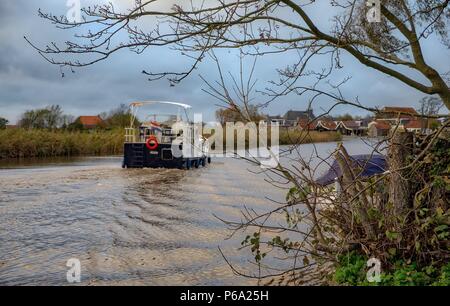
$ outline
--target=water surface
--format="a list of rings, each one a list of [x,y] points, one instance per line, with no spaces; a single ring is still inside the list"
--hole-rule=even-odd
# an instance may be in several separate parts
[[[229,158],[216,160],[208,167],[188,171],[173,169],[121,169],[121,157],[60,159],[14,162],[0,162],[0,285],[66,285],[67,259],[78,258],[82,266],[82,284],[91,285],[240,285],[255,284],[254,280],[234,275],[218,251],[219,245],[232,263],[250,273],[256,273],[256,267],[249,263],[251,256],[248,251],[239,251],[240,243],[245,234],[239,233],[231,239],[227,239],[231,233],[217,217],[228,220],[240,220],[244,207],[260,212],[268,211],[280,205],[272,200],[283,202],[286,191],[266,182],[264,174],[254,174],[255,168],[243,161]],[[308,157],[316,150],[325,157],[337,146],[334,142],[301,146],[300,155]],[[368,146],[359,140],[350,140],[345,143],[351,154],[359,154],[370,151]],[[299,157],[293,151],[283,162],[292,163]]]

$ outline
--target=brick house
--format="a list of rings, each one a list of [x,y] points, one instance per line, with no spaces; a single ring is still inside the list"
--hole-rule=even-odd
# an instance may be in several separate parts
[[[315,126],[315,130],[320,131],[335,131],[337,127],[337,123],[330,119],[324,119],[322,120],[318,120]]]
[[[381,114],[377,114],[376,119],[383,120],[389,120],[387,121],[397,120],[397,118],[400,118],[400,120],[411,120],[415,118],[418,114],[416,110],[414,108],[410,107],[385,107],[381,110]]]
[[[389,122],[382,120],[376,120],[369,123],[368,128],[368,136],[371,137],[380,137],[387,136],[390,130],[391,126]]]
[[[105,122],[98,116],[79,116],[75,122],[81,125],[85,129],[91,129],[100,128],[105,126]]]
[[[342,134],[343,135],[355,135],[360,136],[364,135],[367,131],[367,128],[363,126],[363,122],[359,120],[348,120],[344,121],[339,121],[337,124],[336,130]]]

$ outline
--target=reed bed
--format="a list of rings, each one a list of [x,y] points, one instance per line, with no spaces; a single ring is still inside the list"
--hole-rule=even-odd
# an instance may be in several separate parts
[[[74,156],[91,155],[114,155],[123,153],[123,149],[124,133],[123,129],[108,130],[88,131],[45,130],[38,129],[8,129],[4,130],[0,130],[0,159],[7,159],[37,157]],[[303,131],[291,129],[280,129],[279,141],[281,145],[300,144],[322,142],[339,141],[343,138],[339,133],[332,132]]]
[[[23,129],[0,130],[0,158],[4,159],[11,158],[45,157],[68,156],[93,155],[113,155],[122,153],[123,149],[124,133],[122,129],[118,130],[98,131],[80,132],[82,131],[48,130],[31,129],[29,130]]]
[[[342,136],[340,133],[332,131],[326,131],[322,132],[316,131],[304,131],[296,129],[280,129],[279,136],[279,140],[281,145],[304,144],[310,143],[331,142],[336,142],[342,140]]]
[[[280,128],[279,131],[279,141],[278,141],[280,145],[291,145],[304,144],[326,142],[337,142],[342,141],[343,137],[340,133],[332,131],[326,131],[322,132],[316,131],[304,131],[294,128]],[[223,139],[223,148],[229,147],[233,147],[232,145],[228,146],[227,141],[227,135],[226,130],[223,130],[222,141]],[[249,135],[248,130],[245,134],[245,149],[250,149]],[[267,135],[268,137],[267,143],[270,147],[272,145],[271,132],[269,128]],[[234,149],[237,149],[236,143],[237,145],[238,134],[236,130],[234,132],[234,140],[235,138]],[[203,134],[207,138],[211,136],[211,134]],[[213,135],[215,134],[213,131]]]

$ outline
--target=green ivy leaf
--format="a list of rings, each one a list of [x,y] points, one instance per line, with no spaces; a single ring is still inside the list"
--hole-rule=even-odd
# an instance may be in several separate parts
[[[440,232],[444,231],[448,229],[448,225],[444,224],[442,225],[438,225],[440,226],[435,227],[434,231],[436,232]]]
[[[397,251],[397,249],[395,248],[390,248],[389,247],[388,252],[391,256],[395,256]]]
[[[400,236],[400,234],[396,232],[386,231],[386,236],[389,240],[394,241],[394,240],[398,240]]]

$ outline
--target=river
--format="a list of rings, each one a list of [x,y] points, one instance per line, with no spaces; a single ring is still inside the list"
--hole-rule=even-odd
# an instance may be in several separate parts
[[[237,250],[246,234],[240,233],[227,240],[230,232],[224,223],[216,217],[227,220],[240,220],[243,207],[261,212],[275,208],[278,204],[273,201],[283,201],[287,192],[266,182],[264,174],[254,174],[254,167],[243,161],[230,158],[216,159],[207,167],[188,171],[173,169],[121,169],[121,157],[84,157],[84,158],[13,162],[0,161],[0,285],[66,285],[67,261],[73,257],[81,261],[81,285],[254,285],[255,280],[234,275],[219,251],[219,246],[231,263],[251,273],[255,273],[256,267],[249,263],[251,256],[249,250]],[[302,145],[300,151],[302,156],[309,156],[315,149],[321,155],[327,156],[336,147],[336,143],[322,143],[314,145]],[[355,139],[344,142],[351,154],[359,154],[371,151],[362,140]]]

